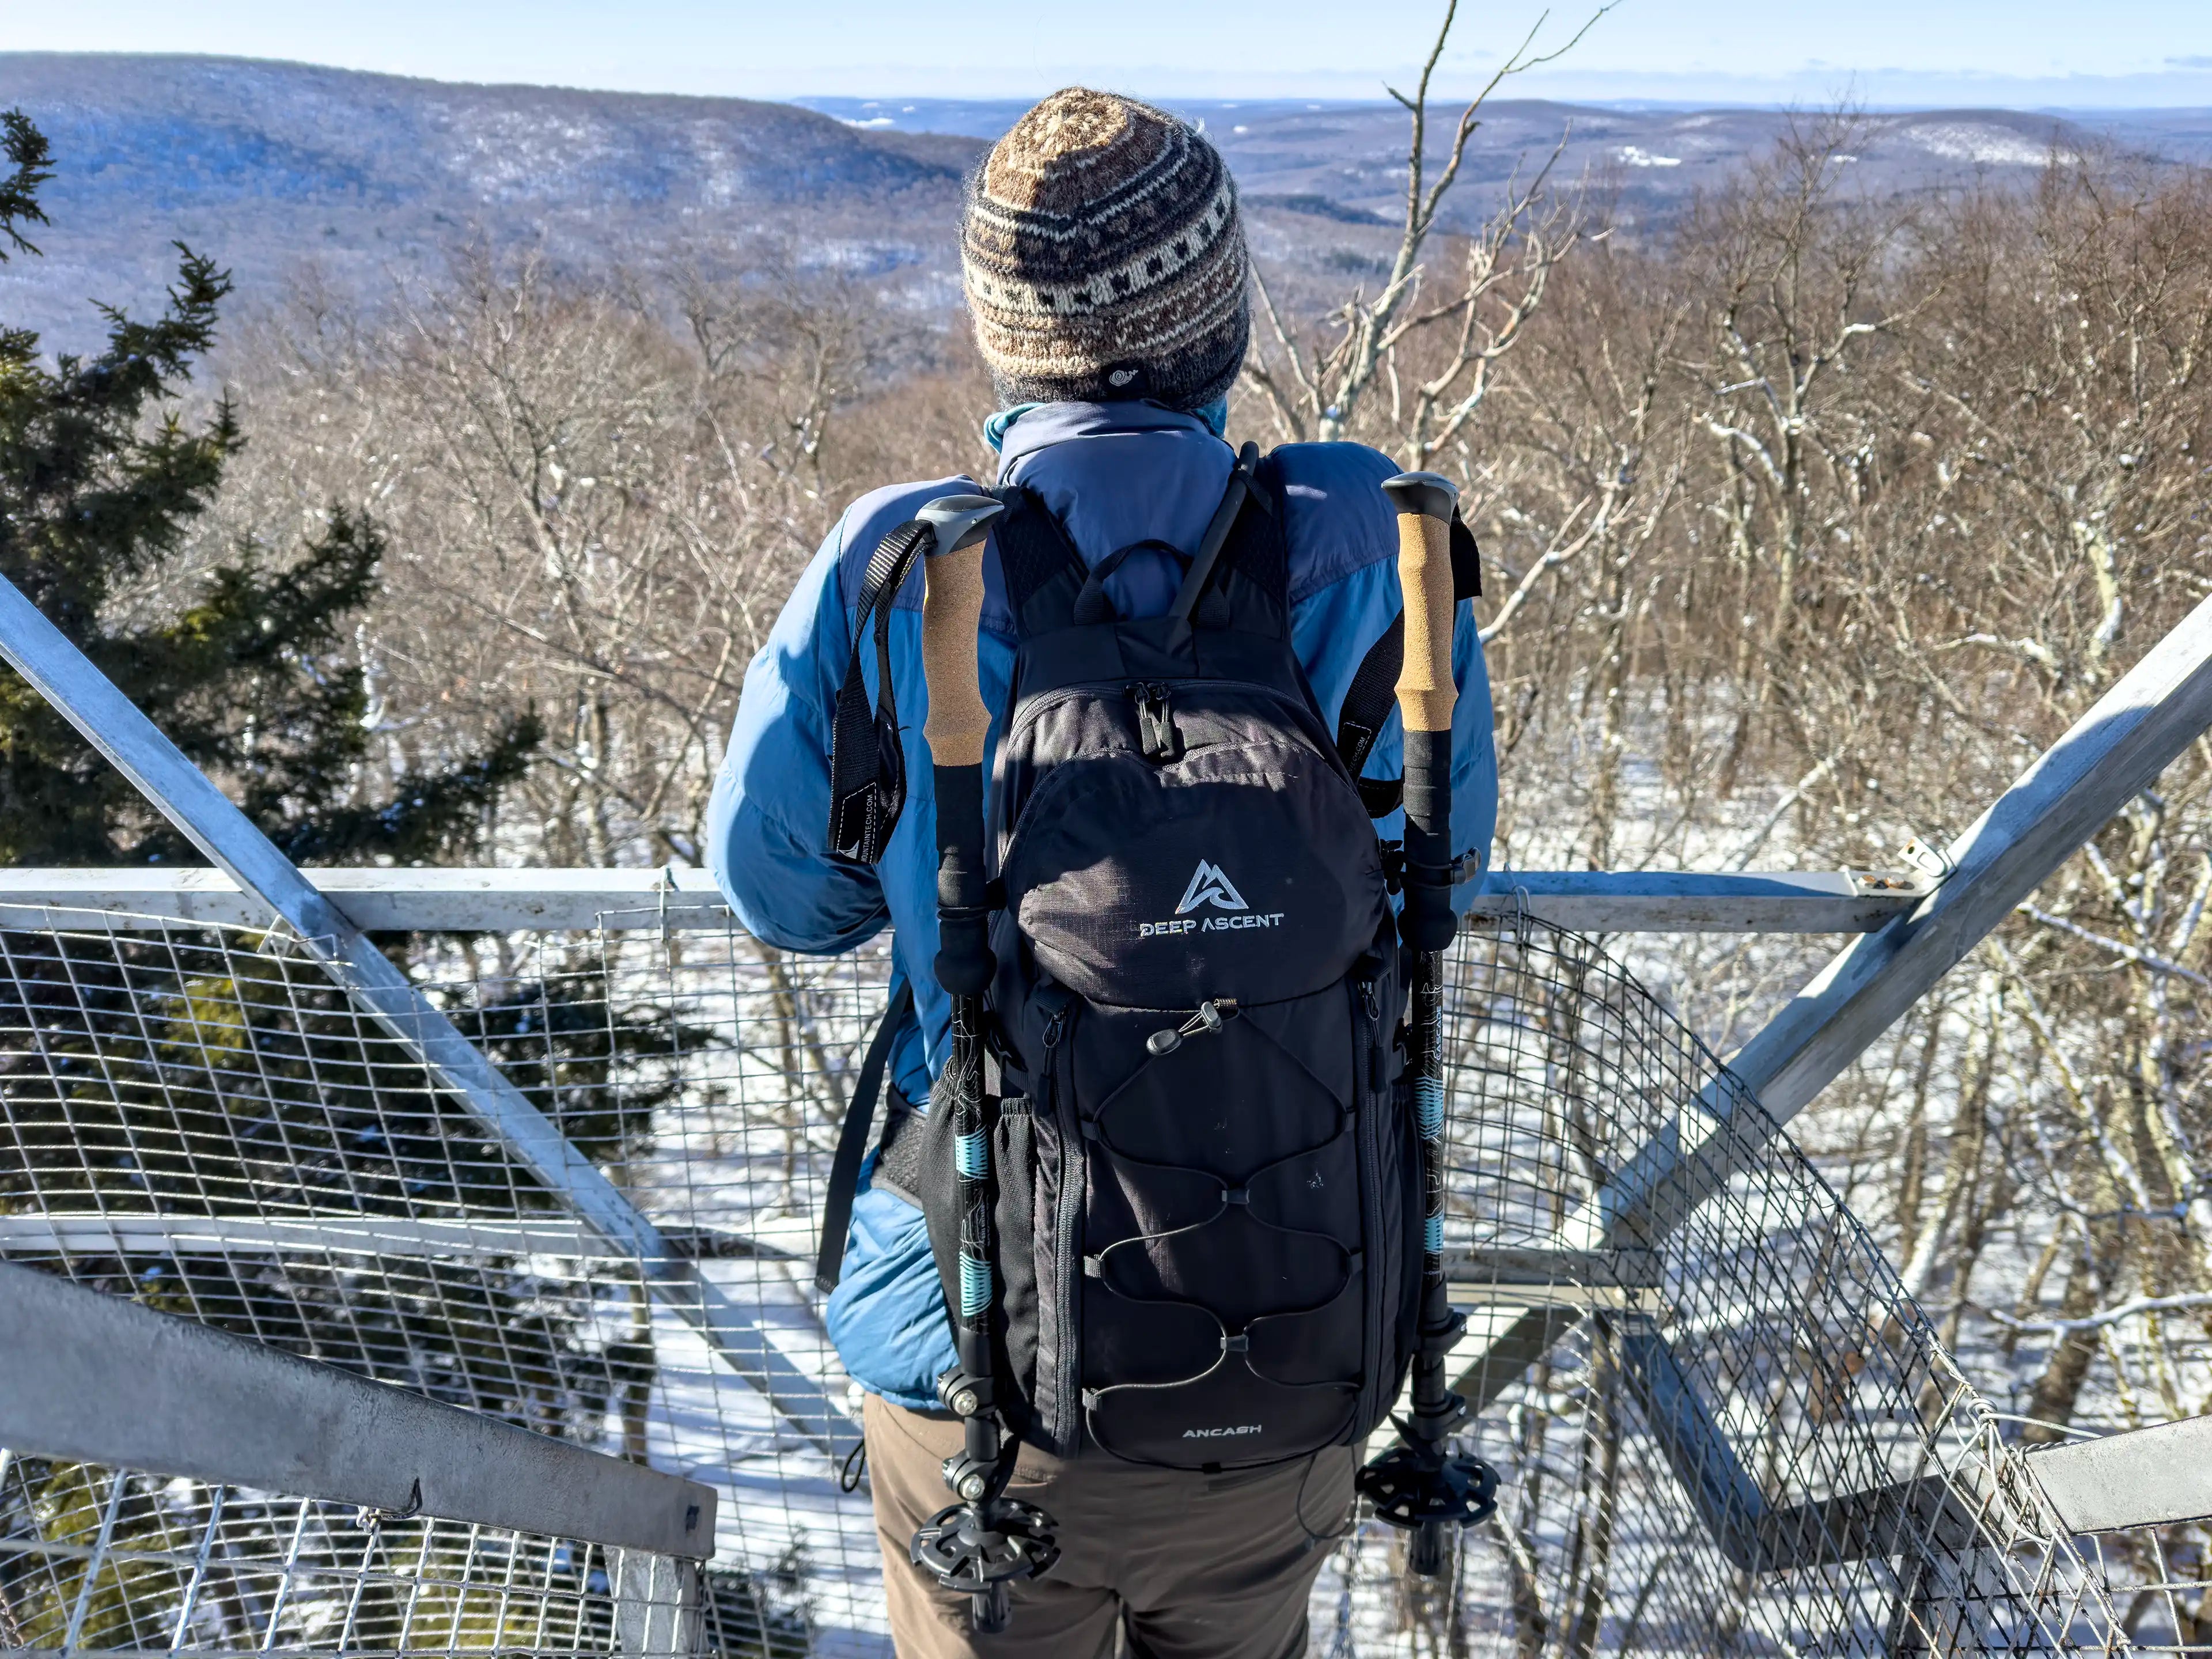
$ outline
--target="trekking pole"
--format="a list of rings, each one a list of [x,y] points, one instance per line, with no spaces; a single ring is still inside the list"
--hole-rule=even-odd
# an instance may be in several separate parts
[[[960,1231],[957,1310],[953,1313],[957,1365],[938,1381],[939,1400],[964,1422],[964,1448],[942,1466],[946,1483],[958,1500],[916,1532],[910,1559],[947,1588],[969,1595],[971,1624],[981,1634],[1003,1631],[1010,1613],[1008,1581],[1042,1574],[1058,1557],[1052,1519],[1040,1510],[1002,1496],[1015,1462],[1016,1442],[1003,1417],[993,1339],[993,1184],[981,1041],[983,996],[994,974],[985,881],[982,761],[989,713],[981,696],[977,662],[985,534],[1004,505],[988,495],[954,495],[931,501],[917,515],[933,537],[925,550],[922,658],[929,703],[924,733],[932,755],[939,852],[939,948],[934,973],[951,1000],[950,1049],[933,1110],[951,1110]]]
[[[1423,1164],[1425,1206],[1419,1334],[1409,1414],[1396,1419],[1401,1440],[1361,1470],[1357,1485],[1385,1522],[1409,1529],[1408,1567],[1422,1577],[1438,1577],[1445,1566],[1447,1528],[1478,1523],[1493,1511],[1497,1473],[1472,1455],[1449,1454],[1448,1439],[1467,1414],[1465,1401],[1445,1384],[1448,1355],[1465,1328],[1465,1317],[1451,1310],[1443,1270],[1445,1089],[1443,1021],[1443,957],[1458,927],[1450,901],[1455,872],[1449,832],[1451,732],[1455,692],[1451,660],[1455,605],[1449,532],[1458,492],[1448,480],[1433,473],[1400,474],[1382,484],[1397,510],[1406,647],[1395,692],[1403,725],[1404,878],[1399,931],[1412,963],[1408,1058],[1410,1086]]]

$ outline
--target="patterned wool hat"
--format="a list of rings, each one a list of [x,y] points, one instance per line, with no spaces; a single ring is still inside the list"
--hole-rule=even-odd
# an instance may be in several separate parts
[[[1128,99],[1079,88],[1060,91],[1031,108],[995,146],[970,181],[962,233],[963,264],[977,341],[1004,402],[1098,401],[1147,397],[1176,408],[1197,409],[1226,394],[1243,361],[1249,335],[1247,253],[1233,182],[1217,149],[1171,114]]]

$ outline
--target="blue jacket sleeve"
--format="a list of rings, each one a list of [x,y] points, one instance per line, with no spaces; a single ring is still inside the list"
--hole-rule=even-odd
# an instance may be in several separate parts
[[[920,724],[927,707],[918,655],[918,612],[899,608],[892,617],[898,702],[911,742],[908,773],[916,787],[890,853],[876,868],[830,859],[827,851],[835,698],[852,654],[841,561],[851,539],[866,543],[932,490],[919,486],[903,495],[881,491],[854,505],[812,561],[747,674],[738,714],[710,802],[707,830],[708,868],[742,924],[756,936],[781,947],[808,952],[840,952],[866,940],[891,921],[890,883],[902,908],[900,955],[926,963],[933,950],[933,811]],[[955,1360],[950,1329],[922,1214],[894,1193],[874,1186],[870,1157],[856,1196],[842,1279],[823,1312],[849,1375],[866,1389],[913,1408],[933,1407],[933,1380]],[[894,1046],[892,1079],[911,1103],[926,1101],[929,1079],[923,1032],[945,1026],[945,996],[932,979],[915,980],[920,1022],[903,1029]],[[864,678],[874,696],[873,661],[863,660]],[[986,651],[987,668],[1011,653]],[[1010,666],[996,669],[1000,689]]]
[[[878,932],[890,919],[882,886],[874,869],[831,859],[828,852],[831,743],[836,695],[850,655],[848,621],[837,569],[847,525],[842,520],[809,565],[746,675],[736,720],[708,805],[706,852],[709,870],[744,928],[768,943],[797,951],[824,953],[849,950]]]

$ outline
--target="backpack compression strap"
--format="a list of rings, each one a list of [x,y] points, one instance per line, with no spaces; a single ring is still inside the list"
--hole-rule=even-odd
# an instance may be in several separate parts
[[[1372,818],[1386,817],[1401,805],[1403,782],[1399,779],[1370,779],[1362,776],[1363,767],[1395,704],[1395,687],[1403,663],[1405,622],[1402,610],[1363,658],[1341,703],[1336,746]],[[1449,523],[1449,542],[1455,604],[1481,593],[1477,544],[1455,509]]]
[[[836,701],[832,737],[830,850],[835,856],[871,864],[879,861],[902,811],[906,793],[905,756],[899,732],[890,641],[891,609],[931,532],[920,520],[908,520],[886,533],[867,564],[855,617],[851,655]],[[869,710],[860,652],[872,618],[878,683],[875,711]]]

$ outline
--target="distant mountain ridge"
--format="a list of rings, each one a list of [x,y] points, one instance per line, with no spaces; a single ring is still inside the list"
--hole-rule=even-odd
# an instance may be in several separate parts
[[[714,255],[754,234],[803,233],[830,258],[882,269],[928,264],[957,213],[961,180],[983,146],[969,137],[866,131],[793,105],[526,87],[461,85],[258,60],[163,56],[0,53],[0,106],[20,104],[53,142],[57,175],[45,198],[53,225],[36,238],[48,257],[0,267],[0,296],[9,317],[82,344],[90,337],[85,296],[150,304],[173,262],[167,242],[181,237],[234,268],[244,295],[265,296],[306,260],[340,288],[374,283],[438,258],[456,241],[477,234],[496,244],[537,243],[556,258],[579,264]]]
[[[1013,101],[808,100],[805,104],[434,82],[285,63],[210,57],[0,52],[0,107],[21,104],[53,140],[58,174],[46,198],[54,224],[36,237],[48,257],[0,264],[0,323],[38,328],[54,346],[81,349],[98,337],[91,297],[142,307],[158,303],[179,237],[230,267],[250,307],[309,265],[329,292],[371,300],[440,264],[463,241],[536,248],[557,264],[584,270],[684,261],[716,269],[761,235],[789,240],[807,260],[884,276],[921,310],[949,311],[959,295],[952,243],[963,176],[1024,106]],[[1404,114],[1394,106],[1273,100],[1175,104],[1221,146],[1245,193],[1255,253],[1292,303],[1327,298],[1386,264],[1404,194]],[[1615,109],[1507,100],[1487,109],[1447,218],[1480,216],[1506,184],[1565,142],[1558,177],[1602,181],[1626,231],[1661,224],[1777,137],[1793,117],[1774,110]],[[2134,112],[2092,119],[2002,111],[1945,111],[1868,117],[1856,170],[1860,188],[1892,195],[1987,176],[2027,180],[2050,157],[2100,143],[2163,161],[2212,163],[2212,112]]]
[[[151,179],[182,162],[171,181],[195,200],[254,196],[302,199],[399,199],[411,191],[455,190],[483,201],[655,199],[720,207],[752,198],[789,203],[847,188],[884,191],[957,181],[976,144],[931,135],[868,131],[794,105],[518,86],[459,84],[259,60],[128,55],[0,53],[0,96],[40,118],[77,179],[93,183],[118,171]]]
[[[1775,108],[1587,106],[1526,98],[1489,102],[1471,144],[1455,204],[1461,213],[1479,212],[1514,171],[1540,161],[1564,140],[1559,177],[1608,176],[1633,215],[1658,219],[1815,112]],[[1862,117],[1851,159],[1877,194],[1908,192],[1979,177],[2029,177],[2051,160],[2102,146],[2166,164],[2212,165],[2212,109],[2063,112],[1982,108],[1869,112]],[[1182,100],[1170,106],[1222,149],[1248,199],[1352,222],[1379,217],[1395,222],[1402,213],[1407,117],[1397,106],[1271,99]],[[798,100],[873,134],[933,131],[993,139],[1022,112],[1018,100],[812,98]],[[1439,158],[1450,122],[1432,119],[1429,147]]]

